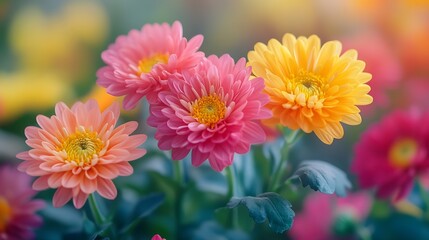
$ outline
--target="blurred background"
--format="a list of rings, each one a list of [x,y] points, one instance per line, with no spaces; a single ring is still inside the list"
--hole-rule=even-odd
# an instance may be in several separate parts
[[[24,142],[24,128],[29,125],[36,125],[35,118],[37,114],[52,115],[55,103],[62,101],[70,105],[76,101],[95,97],[102,107],[120,99],[107,95],[104,90],[96,86],[96,70],[103,65],[99,54],[120,35],[126,34],[132,29],[140,29],[145,23],[155,23],[181,21],[184,29],[184,36],[189,39],[197,34],[205,35],[201,50],[208,55],[230,53],[236,60],[246,56],[257,42],[265,43],[272,38],[280,39],[286,33],[305,36],[316,34],[325,42],[331,40],[341,40],[344,50],[353,48],[359,50],[359,58],[367,62],[366,71],[373,75],[370,94],[374,97],[374,104],[363,108],[363,125],[345,128],[345,139],[335,141],[333,145],[327,147],[312,135],[307,136],[293,154],[293,160],[319,159],[331,162],[347,171],[353,152],[353,146],[364,129],[385,114],[397,109],[417,108],[425,110],[429,107],[429,1],[425,0],[254,0],[178,0],[174,1],[162,0],[87,1],[43,0],[0,0],[0,163],[18,164],[15,154],[27,148]],[[139,112],[124,112],[124,118],[139,119]],[[310,144],[312,151],[307,151]]]
[[[369,0],[274,0],[262,1],[258,0],[214,1],[207,0],[153,1],[127,0],[119,2],[111,0],[99,1],[69,1],[39,0],[35,1],[13,0],[0,0],[0,155],[12,158],[18,150],[24,128],[35,121],[34,116],[40,113],[44,114],[51,111],[55,102],[62,101],[70,104],[77,100],[95,97],[105,105],[115,100],[95,85],[95,72],[102,64],[100,54],[118,35],[125,34],[132,29],[138,29],[147,23],[181,21],[184,27],[184,37],[190,38],[197,34],[203,34],[205,38],[202,49],[208,55],[229,53],[236,59],[246,56],[256,42],[266,42],[271,38],[281,39],[285,32],[306,36],[317,34],[323,41],[336,40],[342,41],[345,49],[356,48],[361,58],[367,62],[367,71],[373,74],[371,94],[375,97],[374,104],[363,109],[367,121],[395,108],[421,107],[426,108],[429,103],[426,96],[429,86],[429,2],[425,0]]]

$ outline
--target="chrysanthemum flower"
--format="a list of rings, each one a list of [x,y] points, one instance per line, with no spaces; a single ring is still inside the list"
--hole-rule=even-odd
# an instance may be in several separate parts
[[[176,21],[171,26],[166,23],[162,24],[144,25],[140,31],[136,30],[131,30],[127,36],[119,36],[114,44],[110,45],[109,48],[102,53],[102,59],[107,65],[98,70],[97,75],[98,78],[97,83],[102,86],[107,88],[108,93],[117,96],[125,96],[123,104],[125,109],[130,109],[135,107],[138,102],[142,97],[146,96],[149,101],[156,101],[158,92],[165,86],[169,75],[195,67],[201,60],[205,53],[197,51],[202,44],[203,38],[200,34],[188,41],[182,35],[182,26],[180,22]]]
[[[270,101],[266,106],[273,111],[273,118],[267,122],[271,124],[280,124],[294,130],[301,129],[307,133],[314,132],[323,143],[331,144],[334,138],[338,139],[342,137],[344,132],[341,122],[351,125],[361,124],[360,109],[355,105],[365,105],[372,102],[372,97],[367,94],[371,89],[366,83],[371,79],[371,74],[363,72],[365,65],[363,61],[357,60],[357,54],[356,50],[350,50],[341,55],[341,43],[336,41],[330,41],[321,46],[320,39],[314,35],[308,38],[302,37],[296,38],[290,34],[285,34],[281,43],[274,39],[270,40],[267,45],[256,43],[255,50],[248,53],[249,63],[255,76],[265,78],[265,92],[270,96]]]
[[[114,199],[118,193],[112,180],[118,176],[128,176],[134,171],[128,162],[139,158],[145,154],[146,150],[137,148],[147,139],[144,134],[129,135],[137,129],[137,122],[128,122],[115,128],[119,115],[119,105],[115,103],[101,113],[97,103],[93,99],[85,103],[78,102],[70,109],[63,103],[58,103],[55,108],[55,115],[50,118],[42,115],[37,116],[37,121],[40,127],[29,126],[25,129],[26,143],[33,149],[18,154],[17,157],[25,161],[20,164],[18,169],[32,176],[40,176],[33,184],[33,190],[43,190],[49,188],[57,189],[53,198],[53,205],[60,208],[72,198],[75,208],[81,208],[90,194],[96,191],[103,197],[109,199]]]
[[[429,119],[429,114],[424,115],[416,111],[405,112],[399,111],[387,116],[378,123],[369,128],[363,135],[355,147],[355,157],[352,163],[352,171],[357,174],[359,185],[363,188],[370,188],[375,187],[379,197],[383,198],[392,197],[396,200],[403,198],[410,192],[413,184],[413,180],[429,173],[429,127],[426,126]]]
[[[151,114],[148,119],[148,125],[158,128],[154,137],[159,141],[158,145],[161,150],[172,150],[172,160],[182,160],[192,149],[192,162],[194,166],[199,166],[207,159],[214,170],[219,171],[232,164],[234,153],[244,154],[249,151],[250,145],[264,142],[265,134],[257,120],[271,117],[270,111],[263,106],[268,102],[268,96],[262,93],[264,87],[263,79],[259,78],[249,80],[251,69],[245,67],[245,59],[241,59],[235,64],[233,59],[228,54],[221,57],[211,56],[204,60],[197,66],[196,71],[186,72],[179,76],[170,78],[168,82],[168,89],[159,93],[160,102],[150,105]]]
[[[31,200],[37,192],[31,189],[31,178],[25,174],[19,172],[14,168],[6,166],[1,166],[0,169],[0,239],[34,239],[34,234],[32,230],[42,224],[42,219],[34,213],[44,207],[44,202],[41,200]]]
[[[333,195],[329,195],[316,192],[307,197],[304,203],[303,210],[295,216],[293,225],[289,232],[290,236],[295,240],[305,240],[309,239],[320,240],[347,239],[354,239],[359,224],[363,222],[369,213],[372,203],[371,199],[366,193],[354,193],[342,198]]]

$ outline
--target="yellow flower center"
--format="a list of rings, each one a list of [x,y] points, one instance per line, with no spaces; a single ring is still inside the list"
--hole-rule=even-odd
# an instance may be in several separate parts
[[[6,228],[7,225],[12,215],[12,212],[10,207],[6,199],[0,196],[0,233],[1,233],[5,232]]]
[[[293,75],[296,88],[298,88],[300,93],[304,93],[306,97],[307,98],[314,95],[319,96],[321,93],[321,89],[323,84],[323,80],[321,77],[314,74],[310,72],[308,72],[301,70],[298,75],[294,76]]]
[[[288,91],[283,93],[288,102],[284,103],[283,106],[285,108],[294,110],[300,107],[305,107],[310,108],[319,109],[323,107],[323,100],[324,94],[323,90],[325,82],[323,78],[311,72],[306,71],[301,69],[298,74],[292,74],[289,81],[285,82]]]
[[[75,133],[69,136],[62,143],[61,149],[64,150],[67,155],[67,160],[71,162],[75,162],[79,166],[89,165],[94,155],[97,155],[101,151],[104,146],[100,138],[98,138],[96,132],[88,132],[83,130]]]
[[[192,104],[192,117],[196,119],[200,123],[204,124],[212,128],[222,119],[225,117],[226,108],[224,102],[216,95],[208,95],[210,96],[205,96],[199,99]]]
[[[418,145],[415,140],[407,138],[403,139],[401,139],[395,142],[391,148],[390,147],[389,156],[390,163],[394,166],[399,168],[403,168],[407,167],[411,164],[413,159],[416,155],[418,150]]]
[[[138,74],[147,73],[151,71],[154,65],[158,64],[159,63],[167,63],[169,56],[166,54],[155,54],[147,58],[141,59],[138,64]]]

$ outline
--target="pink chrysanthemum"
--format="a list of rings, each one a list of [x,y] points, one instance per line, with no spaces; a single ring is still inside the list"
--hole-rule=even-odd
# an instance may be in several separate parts
[[[43,190],[49,188],[58,188],[53,198],[53,205],[60,208],[72,198],[75,208],[81,208],[90,194],[96,191],[103,197],[109,199],[114,199],[118,193],[112,180],[118,176],[128,176],[134,171],[128,162],[139,158],[145,154],[146,150],[137,148],[147,139],[144,134],[129,135],[137,129],[137,122],[128,122],[115,128],[119,115],[119,105],[115,103],[101,113],[97,101],[91,100],[85,103],[79,102],[73,105],[71,109],[63,103],[58,103],[55,108],[55,115],[50,118],[42,115],[37,116],[37,121],[40,127],[29,126],[25,130],[26,142],[32,149],[16,156],[25,161],[20,164],[18,169],[32,176],[40,176],[33,184],[33,190]]]
[[[34,234],[32,230],[42,224],[42,219],[34,213],[44,207],[44,202],[41,200],[32,200],[36,192],[31,189],[31,178],[25,174],[19,172],[14,168],[6,166],[2,166],[0,169],[0,239],[34,239]]]
[[[221,57],[211,56],[204,60],[197,66],[196,71],[185,72],[180,76],[170,78],[168,82],[169,89],[159,93],[160,102],[150,105],[151,114],[148,119],[148,125],[158,128],[155,137],[159,141],[158,145],[161,150],[172,150],[172,160],[182,160],[192,149],[192,162],[194,166],[199,166],[207,159],[214,170],[219,171],[232,164],[234,153],[244,154],[249,151],[250,145],[264,142],[265,134],[257,120],[271,117],[271,112],[263,106],[268,102],[268,97],[261,92],[264,87],[263,78],[249,80],[251,69],[245,66],[245,58],[240,59],[235,65],[233,60],[228,54]]]
[[[131,30],[127,36],[119,36],[114,44],[110,45],[109,48],[102,53],[102,59],[107,65],[98,70],[97,75],[98,78],[97,83],[106,88],[108,93],[117,96],[125,96],[123,103],[125,109],[131,109],[135,107],[138,102],[142,97],[146,96],[149,101],[156,101],[158,92],[165,86],[169,75],[193,68],[199,63],[204,56],[203,52],[197,51],[201,45],[203,40],[202,35],[198,35],[188,41],[183,36],[181,23],[177,21],[170,26],[166,23],[162,24],[144,25],[140,31],[136,30]]]
[[[341,198],[334,195],[328,195],[316,192],[306,198],[302,212],[296,215],[293,225],[289,232],[290,236],[295,240],[309,240],[307,239],[320,240],[347,239],[355,239],[350,237],[354,235],[358,224],[365,220],[371,208],[372,202],[370,197],[364,193],[353,193],[344,198]]]
[[[375,187],[377,191],[377,195],[382,198],[386,198],[392,196],[395,200],[399,200],[408,194],[411,190],[414,178],[422,176],[423,173],[428,174],[429,168],[429,128],[427,124],[429,120],[429,115],[420,114],[419,112],[412,111],[408,112],[396,112],[387,116],[377,124],[368,129],[363,135],[355,147],[355,157],[352,164],[352,171],[357,174],[360,187],[367,188]]]

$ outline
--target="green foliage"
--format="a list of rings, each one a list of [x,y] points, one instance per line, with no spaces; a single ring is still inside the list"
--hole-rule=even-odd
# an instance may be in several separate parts
[[[233,197],[226,206],[229,208],[234,208],[240,205],[246,206],[248,210],[250,215],[256,223],[263,223],[268,220],[270,226],[272,230],[278,233],[282,233],[287,230],[292,226],[293,219],[295,215],[294,211],[291,208],[291,204],[286,200],[282,198],[279,194],[271,192],[266,192],[268,193],[263,193],[255,197],[250,196],[242,197],[243,198]]]
[[[331,194],[335,193],[339,196],[347,196],[347,189],[351,188],[351,184],[346,175],[343,171],[336,167],[326,162],[315,160],[310,161],[303,161],[290,179],[290,180],[294,181],[298,179],[302,182],[303,187],[310,186],[313,190],[323,192],[321,193]]]

